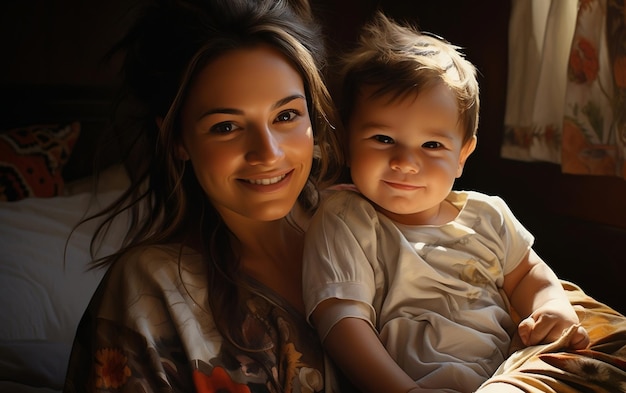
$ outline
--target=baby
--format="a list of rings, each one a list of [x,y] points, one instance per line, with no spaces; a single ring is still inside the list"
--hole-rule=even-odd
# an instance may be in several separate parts
[[[568,344],[573,348],[585,348],[590,341],[554,272],[532,249],[534,237],[521,225],[501,198],[472,191],[452,191],[453,185],[476,146],[479,105],[479,90],[474,66],[454,46],[443,39],[396,23],[380,13],[365,29],[357,47],[345,57],[340,108],[347,133],[349,167],[355,190],[340,190],[328,197],[316,214],[307,232],[303,275],[304,297],[308,320],[317,328],[326,349],[355,385],[365,392],[405,392],[410,391],[467,392],[476,390],[506,358],[515,328],[526,346],[556,341],[566,329],[575,329]]]

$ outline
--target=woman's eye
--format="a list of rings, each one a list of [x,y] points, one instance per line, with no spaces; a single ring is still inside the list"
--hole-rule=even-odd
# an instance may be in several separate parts
[[[277,117],[276,120],[278,122],[287,122],[292,120],[296,118],[299,114],[297,111],[293,110],[282,111]]]
[[[395,142],[391,137],[384,135],[376,135],[372,138],[378,142],[380,142],[386,144],[391,144]]]
[[[235,125],[233,123],[227,122],[222,122],[224,123],[219,123],[214,125],[210,128],[210,132],[212,133],[223,134],[229,133],[236,129]]]
[[[439,142],[434,141],[431,141],[424,143],[422,146],[427,149],[436,149],[444,147],[442,146],[444,145]]]

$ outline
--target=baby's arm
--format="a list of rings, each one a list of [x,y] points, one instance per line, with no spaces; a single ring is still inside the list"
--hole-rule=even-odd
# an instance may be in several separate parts
[[[522,316],[527,316],[518,326],[519,335],[526,346],[556,341],[566,329],[573,325],[578,324],[579,320],[564,291],[556,275],[542,259],[531,249],[517,267],[504,277],[504,289],[516,311]],[[583,349],[589,345],[589,337],[587,331],[582,327],[578,327],[577,333],[573,335],[569,344],[572,349]]]
[[[413,380],[403,371],[391,357],[368,322],[359,318],[350,317],[342,319],[331,328],[323,342],[324,347],[336,364],[360,391],[365,393],[369,392],[374,393],[384,392],[393,393],[416,393],[420,391]],[[340,304],[343,300],[335,299],[327,299],[317,306],[312,314],[313,322],[323,319],[325,311]]]

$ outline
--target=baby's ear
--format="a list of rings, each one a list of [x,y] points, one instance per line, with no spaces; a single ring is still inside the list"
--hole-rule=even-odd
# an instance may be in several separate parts
[[[182,143],[178,143],[178,144],[176,148],[176,157],[181,160],[185,161],[189,160],[189,155],[186,150]],[[163,118],[159,116],[157,116],[155,120],[156,124],[160,131],[161,128],[163,123]]]
[[[474,151],[477,145],[477,136],[475,135],[463,145],[461,149],[457,171],[456,178],[459,178],[462,174],[466,160]]]

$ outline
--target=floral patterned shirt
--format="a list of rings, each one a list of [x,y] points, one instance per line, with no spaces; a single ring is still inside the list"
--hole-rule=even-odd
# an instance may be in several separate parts
[[[72,351],[64,389],[65,393],[84,392],[249,392],[275,392],[270,380],[274,378],[285,392],[304,393],[325,391],[324,356],[317,334],[306,322],[303,316],[290,307],[285,301],[257,282],[250,282],[260,291],[243,293],[241,304],[244,315],[244,334],[250,339],[269,344],[266,350],[257,354],[255,362],[242,350],[230,345],[218,332],[208,307],[207,275],[202,257],[196,252],[178,245],[148,247],[131,251],[110,268],[93,297],[79,325]]]

